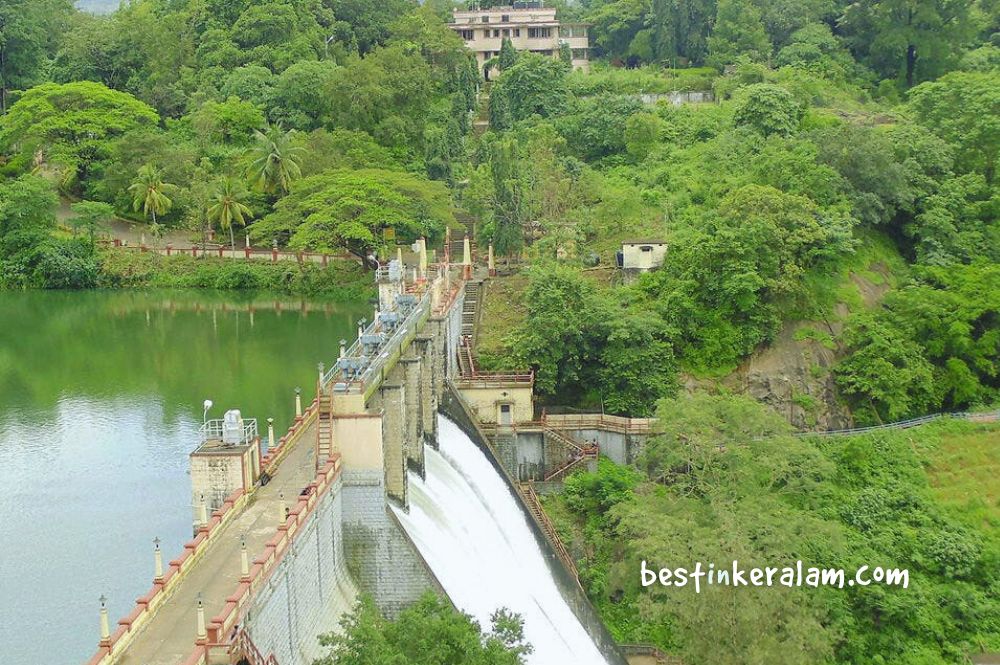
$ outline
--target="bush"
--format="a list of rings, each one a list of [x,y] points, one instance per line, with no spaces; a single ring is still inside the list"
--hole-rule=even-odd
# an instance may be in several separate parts
[[[231,290],[245,290],[262,289],[311,296],[320,296],[340,300],[359,300],[370,296],[372,291],[370,274],[353,261],[332,261],[328,267],[309,262],[301,264],[291,261],[267,262],[261,261],[249,262],[220,258],[196,258],[188,256],[172,256],[107,249],[100,253],[99,286],[113,288],[128,287],[203,288]]]

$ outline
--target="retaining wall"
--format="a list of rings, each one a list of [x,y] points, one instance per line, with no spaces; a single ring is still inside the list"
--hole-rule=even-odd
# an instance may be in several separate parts
[[[344,541],[341,524],[344,504],[342,480],[338,478],[303,525],[265,584],[260,587],[246,611],[243,625],[262,654],[273,654],[280,665],[308,665],[322,654],[317,635],[336,630],[341,617],[352,609],[359,592],[349,575],[343,545]]]

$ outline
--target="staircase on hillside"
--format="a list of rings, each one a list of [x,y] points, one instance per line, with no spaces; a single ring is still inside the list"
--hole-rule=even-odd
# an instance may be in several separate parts
[[[531,513],[553,547],[557,555],[579,584],[579,574],[574,561],[567,550],[554,525],[543,509],[533,485],[529,482],[517,483],[520,494]]]
[[[458,360],[461,377],[471,377],[475,375],[476,371],[475,362],[470,339],[465,337],[463,332],[463,335],[458,352]]]
[[[316,463],[317,468],[321,468],[329,460],[332,455],[332,405],[330,397],[321,394],[318,405]]]
[[[474,281],[470,281],[466,284],[462,315],[462,328],[461,333],[463,338],[470,340],[470,346],[474,336],[476,320],[480,297],[480,282]]]
[[[550,439],[564,446],[569,451],[569,459],[561,465],[544,476],[545,481],[560,480],[577,467],[591,460],[599,458],[599,446],[595,444],[590,444],[579,442],[566,434],[550,427],[546,427],[544,433]]]

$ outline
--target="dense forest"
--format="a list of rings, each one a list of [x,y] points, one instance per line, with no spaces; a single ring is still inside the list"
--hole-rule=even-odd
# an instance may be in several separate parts
[[[561,18],[590,23],[591,72],[573,71],[566,58],[516,52],[508,41],[491,64],[490,81],[447,23],[454,5],[447,0],[130,0],[105,15],[79,11],[70,0],[0,0],[0,287],[17,288],[171,285],[329,292],[349,284],[355,296],[370,259],[424,234],[437,243],[457,219],[476,219],[480,248],[493,243],[506,276],[490,284],[478,354],[483,369],[536,369],[538,396],[546,402],[671,421],[633,469],[608,465],[569,480],[566,494],[549,505],[582,562],[585,585],[617,637],[653,642],[691,662],[956,662],[974,648],[1000,649],[997,514],[942,504],[930,489],[924,456],[909,437],[864,438],[843,447],[791,436],[786,419],[802,430],[994,406],[1000,395],[1000,5],[994,0],[593,0],[554,3]],[[831,564],[877,560],[909,565],[922,576],[909,592],[758,594],[730,607],[639,592],[629,572],[638,555],[716,559],[724,551],[763,561],[809,555]],[[152,238],[180,230],[202,240],[212,230],[231,246],[244,231],[259,245],[351,253],[358,260],[333,267],[257,265],[110,251],[95,240],[117,219],[144,224]],[[765,353],[789,349],[804,357],[781,398],[768,386],[758,397],[782,410],[782,419],[749,400],[725,396]],[[667,242],[665,265],[632,281],[613,268],[620,243],[638,238]],[[458,620],[459,643],[477,643],[502,663],[518,659],[516,640],[475,639]],[[352,621],[369,633],[395,630],[361,607]],[[738,628],[733,643],[722,645],[712,635],[724,625]],[[671,103],[669,95],[687,91],[712,101]]]

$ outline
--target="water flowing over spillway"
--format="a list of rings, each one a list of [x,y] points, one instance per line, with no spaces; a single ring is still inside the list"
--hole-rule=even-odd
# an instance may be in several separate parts
[[[490,615],[503,606],[521,615],[525,623],[525,637],[535,649],[526,661],[534,665],[606,665],[606,661],[561,594],[531,528],[509,488],[479,448],[452,422],[439,416],[440,452],[426,447],[426,480],[411,472],[409,476],[410,513],[394,508],[401,523],[456,606],[475,617],[486,630],[490,627]]]

